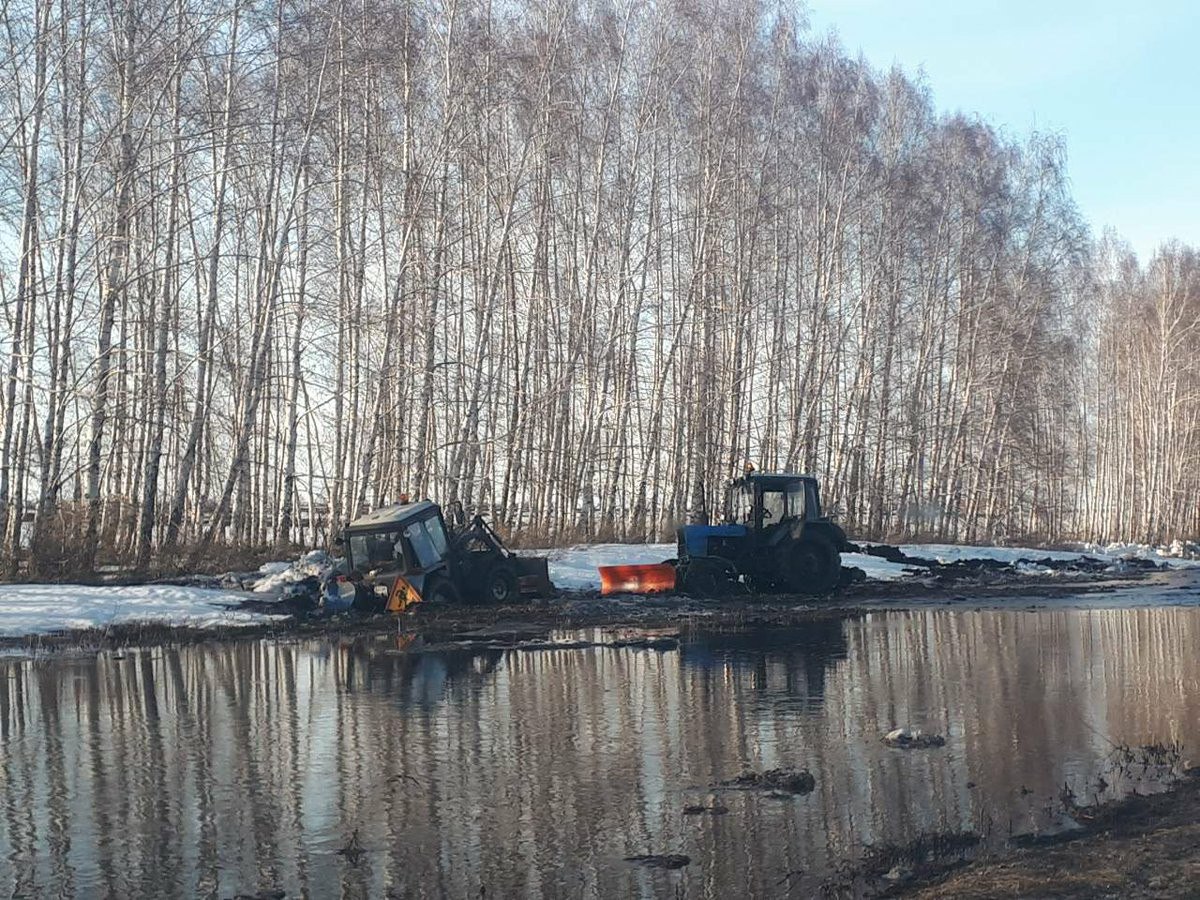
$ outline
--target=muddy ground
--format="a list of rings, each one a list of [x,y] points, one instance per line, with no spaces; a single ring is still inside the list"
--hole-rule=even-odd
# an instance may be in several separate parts
[[[949,871],[929,873],[908,883],[885,891],[885,895],[940,900],[955,898],[1117,898],[1200,898],[1200,770],[1194,768],[1169,792],[1147,796],[1134,796],[1079,812],[1077,819],[1084,828],[1070,839],[1054,845],[1017,849],[990,859],[952,866]]]
[[[1007,564],[986,560],[969,560],[947,564],[908,558],[894,548],[881,548],[877,555],[913,566],[915,574],[898,581],[864,581],[848,569],[842,586],[828,596],[742,594],[717,598],[692,597],[685,594],[602,597],[597,591],[559,591],[553,596],[505,606],[471,605],[443,606],[421,605],[403,615],[350,613],[331,616],[315,615],[263,600],[247,591],[244,609],[286,616],[251,627],[201,629],[160,625],[131,624],[59,634],[0,638],[0,648],[11,652],[69,650],[88,652],[131,646],[270,638],[348,637],[399,632],[421,638],[411,646],[431,651],[443,646],[538,649],[553,639],[553,632],[595,627],[679,632],[783,626],[854,617],[869,610],[935,605],[990,605],[999,601],[1033,609],[1058,598],[1116,591],[1170,580],[1171,575],[1150,563],[1136,562],[1116,568],[1099,560],[1037,561],[1044,574],[1031,574]]]

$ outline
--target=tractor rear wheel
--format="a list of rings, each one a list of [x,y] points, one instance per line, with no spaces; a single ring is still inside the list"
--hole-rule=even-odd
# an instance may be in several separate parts
[[[516,602],[520,597],[519,579],[512,566],[505,562],[497,562],[487,572],[484,579],[483,598],[485,602],[502,605]]]
[[[823,534],[808,535],[779,548],[778,569],[783,586],[790,591],[803,594],[825,594],[831,592],[839,582],[841,574],[840,555],[833,543]]]

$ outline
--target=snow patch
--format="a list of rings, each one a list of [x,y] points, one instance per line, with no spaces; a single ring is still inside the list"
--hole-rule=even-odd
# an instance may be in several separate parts
[[[881,581],[895,581],[902,580],[920,570],[898,563],[891,562],[878,557],[862,553],[842,553],[841,558],[843,567],[858,568],[864,572],[868,580]]]
[[[1022,547],[992,547],[944,544],[906,544],[899,547],[906,554],[917,558],[931,560],[941,563],[950,563],[975,559],[985,559],[1011,565],[1023,560],[1028,561],[1048,559],[1065,562],[1076,561],[1088,554],[1075,551],[1053,551]]]
[[[676,544],[663,543],[658,544],[610,544],[576,545],[572,547],[531,551],[519,555],[543,556],[547,558],[550,578],[555,587],[564,590],[600,590],[599,566],[654,564],[677,557]]]
[[[1138,545],[1080,546],[1080,550],[1058,551],[1024,547],[991,547],[947,544],[904,544],[898,548],[911,557],[945,563],[968,560],[985,559],[1012,566],[1021,574],[1048,576],[1056,571],[1040,564],[1044,560],[1071,562],[1090,556],[1119,566],[1122,559],[1132,556],[1174,566],[1200,566],[1200,560],[1178,559],[1154,548]],[[652,564],[677,557],[675,544],[628,544],[610,543],[528,551],[548,558],[551,581],[559,588],[566,590],[600,590],[598,566]],[[898,581],[922,573],[922,569],[891,562],[865,553],[843,553],[842,566],[862,569],[871,581]]]
[[[322,579],[333,570],[338,561],[329,556],[324,550],[311,550],[295,561],[270,562],[262,565],[258,571],[264,576],[255,583],[253,589],[255,593],[274,593],[289,585],[302,581],[310,576]]]
[[[900,545],[900,549],[910,556],[945,563],[974,559],[987,559],[1010,565],[1022,562],[1035,565],[1017,566],[1021,570],[1033,573],[1037,562],[1047,560],[1069,562],[1088,557],[1112,563],[1117,568],[1121,562],[1133,559],[1144,560],[1174,568],[1200,567],[1200,562],[1190,544],[1176,541],[1168,547],[1158,547],[1144,544],[1126,543],[1094,544],[1089,543],[1070,545],[1079,549],[1058,551],[1026,547],[991,547],[943,544],[922,544]]]
[[[545,556],[549,562],[549,572],[551,580],[557,588],[567,590],[600,590],[599,566],[656,564],[677,557],[677,546],[670,543],[648,544],[628,544],[610,543],[528,551],[529,555]],[[848,553],[842,555],[843,566],[861,568],[870,580],[893,581],[906,577],[911,571],[908,567],[864,554]]]
[[[1200,567],[1200,559],[1195,557],[1194,545],[1175,540],[1168,548],[1144,544],[1121,542],[1105,544],[1080,544],[1081,551],[1089,555],[1110,558],[1116,561],[1127,559],[1144,559],[1175,568],[1191,568]]]
[[[0,636],[9,637],[89,629],[101,629],[113,625],[148,624],[195,628],[240,627],[262,624],[278,617],[236,609],[242,599],[237,595],[210,589],[162,585],[130,586],[100,586],[28,584],[0,586]]]

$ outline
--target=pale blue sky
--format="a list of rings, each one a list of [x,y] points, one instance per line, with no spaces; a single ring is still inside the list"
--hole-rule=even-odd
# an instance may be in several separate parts
[[[806,0],[814,35],[835,31],[851,55],[860,51],[875,67],[886,68],[894,62],[912,74],[922,69],[939,109],[973,111],[1015,136],[1022,136],[1036,128],[1065,136],[1074,197],[1096,235],[1107,225],[1118,229],[1145,262],[1158,244],[1173,237],[1200,246],[1200,0],[1005,0]]]

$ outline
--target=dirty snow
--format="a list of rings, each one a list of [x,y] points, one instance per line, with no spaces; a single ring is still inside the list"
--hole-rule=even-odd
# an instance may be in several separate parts
[[[312,550],[295,561],[270,562],[262,565],[259,570],[262,576],[254,585],[253,590],[257,593],[271,593],[276,592],[290,584],[299,582],[310,576],[322,578],[331,571],[337,562],[322,550]]]
[[[1080,550],[1087,555],[1109,558],[1116,560],[1131,557],[1150,560],[1157,563],[1179,568],[1191,568],[1200,567],[1200,558],[1195,557],[1196,550],[1194,545],[1184,545],[1176,540],[1171,546],[1159,547],[1144,544],[1128,543],[1092,544],[1080,544]]]
[[[673,543],[635,544],[605,543],[561,548],[520,551],[520,555],[544,556],[548,559],[550,579],[557,588],[565,590],[600,590],[599,566],[654,564],[677,557],[677,546]],[[264,594],[277,593],[288,585],[302,580],[309,575],[323,576],[335,562],[321,551],[312,551],[294,562],[276,562],[264,564],[259,570],[261,577],[253,587],[255,593]],[[843,564],[863,569],[870,580],[898,580],[910,573],[908,567],[863,554],[843,554]]]
[[[1086,554],[1080,552],[1054,551],[1020,547],[990,547],[943,544],[900,545],[900,549],[906,554],[917,558],[931,560],[941,563],[952,563],[969,559],[986,559],[1012,565],[1020,560],[1041,560],[1048,559],[1065,562],[1077,560]]]
[[[557,588],[568,590],[596,590],[600,589],[599,566],[655,564],[677,557],[677,549],[674,543],[655,544],[611,544],[577,545],[566,548],[528,551],[528,555],[544,556],[548,558],[550,579]]]
[[[1161,550],[1143,545],[1116,544],[1103,547],[1084,545],[1073,551],[1055,551],[1022,547],[989,547],[943,544],[904,544],[898,548],[912,557],[949,563],[969,559],[989,559],[1015,566],[1022,574],[1045,575],[1053,571],[1037,564],[1042,560],[1071,561],[1087,556],[1117,562],[1128,555],[1174,566],[1200,566],[1200,560],[1178,559],[1165,549]],[[678,556],[675,543],[634,544],[604,543],[538,550],[520,551],[524,555],[544,556],[548,559],[550,577],[555,586],[564,590],[600,590],[599,566],[660,563]],[[309,575],[323,576],[335,562],[321,551],[313,551],[293,562],[268,563],[260,568],[261,578],[255,585],[254,591],[261,594],[274,592]],[[921,570],[862,553],[842,554],[843,566],[862,569],[869,581],[894,581],[918,574]]]
[[[139,623],[198,628],[249,626],[278,617],[236,608],[246,596],[239,593],[191,587],[159,585],[123,586],[37,585],[0,585],[0,637],[40,634]],[[1044,574],[1049,571],[1035,563],[1046,558],[1067,561],[1087,556],[1119,562],[1123,558],[1136,557],[1175,567],[1200,567],[1200,559],[1182,558],[1192,547],[1159,548],[1138,544],[1080,545],[1078,551],[1055,551],[1015,547],[984,547],[942,544],[899,545],[909,556],[946,562],[984,558],[1014,565],[1025,574]],[[658,563],[677,556],[674,543],[622,544],[608,543],[527,552],[548,557],[551,581],[563,590],[599,590],[598,566]],[[284,588],[311,575],[322,576],[338,563],[322,551],[313,551],[296,560],[267,563],[260,568],[254,591],[260,594],[279,593]],[[869,580],[896,581],[919,571],[866,554],[850,553],[842,555],[843,565],[862,569]]]
[[[920,570],[902,564],[890,562],[881,558],[861,553],[843,553],[841,557],[843,567],[859,568],[865,573],[868,580],[887,581],[895,581],[901,579]]]
[[[149,624],[197,628],[240,627],[264,623],[276,617],[235,609],[242,598],[235,594],[209,589],[174,586],[98,586],[28,584],[24,585],[0,585],[0,636],[9,637],[89,629],[102,629],[112,625]]]
[[[1144,544],[1125,543],[1072,545],[1079,549],[1058,551],[1024,547],[989,547],[942,544],[923,544],[901,545],[900,549],[910,556],[946,563],[969,559],[989,559],[1008,564],[1014,564],[1021,560],[1032,562],[1048,559],[1058,561],[1072,561],[1086,556],[1115,563],[1124,559],[1135,558],[1175,567],[1200,567],[1200,559],[1183,558],[1186,548],[1177,542],[1173,547],[1156,547]]]

